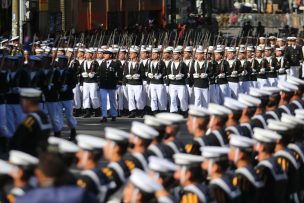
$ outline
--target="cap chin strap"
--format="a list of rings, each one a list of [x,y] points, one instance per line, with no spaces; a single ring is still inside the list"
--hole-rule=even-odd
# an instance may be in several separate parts
[[[185,175],[186,177],[186,173],[187,167],[186,166],[182,166],[181,171],[181,177],[180,182],[182,186],[184,184],[186,180],[184,179],[186,179]]]
[[[136,203],[137,196],[139,192],[140,191],[136,188],[133,192],[132,194],[131,203]]]
[[[111,144],[109,152],[109,156],[112,157],[114,146],[115,148],[116,143],[112,141],[111,140]]]
[[[212,178],[211,177],[211,173],[212,167],[214,163],[214,160],[209,160],[208,163],[208,179]]]
[[[197,121],[196,117],[192,117],[192,132],[194,135],[196,128],[195,123],[196,125],[196,119]]]
[[[81,163],[82,163],[82,166],[85,166],[87,163],[89,155],[89,152],[88,151],[84,151],[84,152]]]
[[[236,148],[236,150],[234,156],[234,160],[233,160],[235,164],[237,164],[239,153],[240,152],[239,148]]]

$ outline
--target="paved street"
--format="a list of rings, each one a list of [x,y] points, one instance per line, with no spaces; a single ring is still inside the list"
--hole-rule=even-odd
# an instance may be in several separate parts
[[[98,136],[104,136],[104,128],[107,127],[112,127],[128,131],[130,129],[132,121],[138,121],[143,122],[143,119],[132,119],[124,117],[120,118],[118,118],[116,122],[111,122],[109,118],[107,123],[100,123],[101,118],[77,118],[78,123],[77,128],[77,134],[86,134]],[[189,138],[186,128],[185,124],[181,126],[181,130],[179,136],[183,139]],[[63,133],[63,137],[67,137],[68,133],[69,135],[69,130],[65,124],[65,127]]]

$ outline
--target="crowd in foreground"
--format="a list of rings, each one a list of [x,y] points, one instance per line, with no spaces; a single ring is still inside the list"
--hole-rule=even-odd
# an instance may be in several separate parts
[[[226,47],[221,45],[215,47],[211,46],[151,48],[151,60],[143,57],[149,57],[149,46],[141,47],[133,46],[129,48],[106,47],[97,49],[83,48],[80,43],[77,49],[77,56],[84,54],[86,58],[81,61],[75,58],[75,48],[55,49],[53,55],[38,47],[35,55],[26,56],[26,52],[20,53],[12,47],[10,54],[2,56],[0,78],[1,145],[0,178],[0,202],[66,202],[131,202],[188,203],[205,202],[304,202],[304,147],[303,143],[304,107],[303,95],[304,87],[301,65],[303,54],[294,37],[290,37],[286,46],[272,40],[270,45],[261,38],[259,46]],[[101,104],[102,122],[107,122],[108,104],[112,121],[116,121],[121,106],[128,105],[129,118],[144,117],[143,122],[132,121],[129,132],[106,126],[104,136],[76,135],[76,120],[73,113],[80,113],[76,103],[80,97],[83,101],[79,107],[85,109],[85,118],[91,115],[91,108],[96,109]],[[64,113],[71,131],[69,140],[61,138],[60,132],[63,126]],[[188,139],[179,135],[181,127],[186,124],[189,135]],[[126,57],[128,52],[130,60],[122,62],[121,56]],[[124,87],[127,94],[118,94]],[[81,90],[77,97],[77,84]],[[142,61],[137,61],[139,53]]]

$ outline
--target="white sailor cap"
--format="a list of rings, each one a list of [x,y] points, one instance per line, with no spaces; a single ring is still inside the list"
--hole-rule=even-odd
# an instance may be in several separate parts
[[[282,138],[282,136],[275,132],[271,130],[259,128],[254,128],[253,131],[253,138],[259,142],[270,143],[275,143]]]
[[[137,49],[133,48],[130,48],[129,51],[131,53],[138,53]]]
[[[295,116],[300,119],[304,120],[304,109],[296,109],[295,112]]]
[[[181,53],[181,50],[179,48],[175,48],[173,51],[173,53]]]
[[[291,124],[276,120],[272,119],[268,119],[267,122],[268,123],[267,127],[269,130],[281,132],[287,131],[291,129],[296,126],[296,123],[293,123]]]
[[[284,113],[283,113],[281,117],[281,121],[289,124],[293,126],[294,124],[296,125],[300,125],[304,126],[304,120],[295,116]]]
[[[228,114],[232,113],[232,111],[224,106],[217,104],[213,103],[209,103],[208,108],[209,111],[211,115],[221,116],[230,115]]]
[[[2,44],[8,42],[8,39],[5,39],[1,41],[0,44]]]
[[[150,170],[157,172],[164,173],[168,173],[173,172],[177,170],[178,170],[178,166],[172,162],[166,159],[157,157],[155,156],[150,156],[148,160],[149,160],[149,165],[148,165]]]
[[[183,48],[183,46],[181,45],[177,45],[176,48],[180,50],[184,49]]]
[[[280,47],[278,47],[274,50],[279,51],[284,51],[284,48]]]
[[[183,50],[186,52],[192,52],[193,50],[194,49],[190,46],[188,46]]]
[[[246,51],[246,49],[242,47],[239,49],[239,53],[245,53]]]
[[[264,47],[260,46],[257,46],[256,51],[264,51]]]
[[[31,88],[20,88],[20,95],[22,98],[35,99],[40,98],[42,93],[42,91],[37,89]]]
[[[262,36],[258,38],[260,39],[264,39],[265,41],[266,38]]]
[[[289,82],[283,81],[279,81],[278,84],[278,86],[276,87],[280,88],[281,91],[288,92],[293,92],[298,90],[298,87],[295,85]]]
[[[114,48],[118,48],[120,47],[116,44],[113,44],[112,47]]]
[[[304,80],[298,78],[293,76],[289,76],[288,74],[287,78],[287,82],[288,82],[297,86],[304,85]]]
[[[255,97],[245,94],[240,93],[238,97],[238,101],[239,101],[245,105],[249,107],[254,107],[258,106],[261,102],[261,100]]]
[[[157,48],[153,48],[152,51],[152,53],[159,53],[161,51]]]
[[[102,138],[90,135],[83,135],[81,134],[76,136],[77,143],[78,145],[81,149],[90,151],[91,150],[102,149],[106,144],[106,140]]]
[[[41,53],[45,51],[41,48],[36,48],[35,51],[35,53]]]
[[[35,157],[29,154],[19,151],[15,150],[11,150],[9,153],[9,162],[14,165],[20,166],[24,166],[37,165],[39,162],[39,160]]]
[[[237,100],[229,97],[225,97],[224,100],[224,106],[233,111],[239,111],[244,109],[245,107],[246,109],[246,105],[245,105]]]
[[[169,53],[172,52],[172,49],[168,47],[166,48],[165,48],[163,52],[165,53]]]
[[[277,38],[277,41],[285,41],[285,39],[283,38]]]
[[[188,114],[194,117],[209,117],[210,115],[210,113],[207,108],[203,107],[199,107],[194,105],[189,105],[189,109]]]
[[[142,47],[140,50],[140,52],[147,52],[147,49]]]
[[[158,45],[157,47],[160,51],[163,47],[163,45]],[[149,48],[152,48],[152,45],[149,45]]]
[[[65,51],[65,49],[61,47],[56,50],[58,51]]]
[[[48,139],[48,143],[52,145],[56,145],[58,148],[58,152],[61,153],[74,153],[78,152],[80,148],[74,143],[69,141],[68,140],[56,137],[49,137]]]
[[[204,50],[201,48],[197,48],[196,51],[196,53],[204,53]],[[206,51],[207,51],[207,50],[206,49]]]
[[[13,165],[6,161],[0,160],[0,174],[8,175],[13,173],[11,172],[14,171],[16,168],[17,167]]]
[[[253,46],[248,46],[246,49],[247,51],[254,52],[255,50]]]
[[[159,119],[154,116],[149,115],[145,115],[144,118],[144,122],[145,124],[153,127],[157,129],[158,128],[162,127],[163,126],[169,125],[171,123],[167,121],[162,119]]]
[[[199,155],[195,155],[183,153],[178,153],[173,155],[174,163],[180,166],[185,166],[200,165],[202,163],[203,159],[203,157]]]
[[[43,50],[47,53],[49,53],[51,50],[51,48],[49,47],[47,47]]]
[[[58,48],[54,47],[53,46],[52,51],[57,51],[57,49]]]
[[[110,127],[105,127],[105,138],[109,140],[111,140],[115,142],[128,142],[130,137],[130,133],[126,132],[122,130]]]
[[[263,90],[270,92],[271,92],[272,95],[275,94],[279,93],[280,91],[281,90],[277,87],[263,87]]]
[[[134,121],[133,120],[131,128],[131,132],[137,136],[142,138],[145,139],[151,140],[158,136],[159,134],[159,132],[153,128],[152,127],[140,122]]]
[[[74,50],[73,48],[67,48],[66,51],[68,52],[72,52],[73,54]]]
[[[207,160],[213,159],[218,160],[216,159],[226,158],[224,159],[228,158],[229,148],[227,147],[211,146],[203,146],[205,147],[201,147],[200,149],[202,153],[202,157],[205,159],[209,159]]]
[[[19,36],[15,36],[11,38],[10,41],[12,41],[19,40]]]
[[[269,40],[275,40],[277,38],[274,36],[269,36]]]
[[[236,51],[234,47],[227,47],[227,52],[235,52]]]
[[[174,125],[182,123],[184,121],[184,117],[181,115],[176,113],[172,113],[162,112],[164,113],[159,113],[155,115],[156,118],[161,120],[165,120],[163,121],[168,122],[168,125]]]
[[[93,54],[95,52],[91,49],[85,49],[85,52],[88,53]]]
[[[143,171],[139,169],[134,169],[132,172],[129,180],[134,186],[140,190],[150,194],[160,190],[162,190],[162,186],[159,184],[146,173]]]
[[[127,52],[127,49],[123,48],[119,49],[119,52]]]
[[[268,50],[272,50],[272,47],[268,46],[267,46],[263,49]]]
[[[293,41],[298,39],[296,38],[298,37],[291,36],[286,38],[288,39],[287,40]]]
[[[85,49],[84,48],[80,48],[79,47],[78,52],[85,52]]]
[[[216,53],[222,53],[223,51],[224,50],[220,47],[218,47],[213,51]]]
[[[230,137],[230,141],[229,142],[230,146],[232,146],[236,148],[252,148],[253,146],[256,142],[255,140],[244,136],[236,135],[232,134]]]
[[[250,87],[249,91],[249,95],[252,96],[260,98],[261,97],[268,96],[272,95],[272,93],[263,89],[261,89]]]

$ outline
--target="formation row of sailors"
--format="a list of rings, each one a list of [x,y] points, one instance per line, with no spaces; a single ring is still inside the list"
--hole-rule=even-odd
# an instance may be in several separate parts
[[[7,175],[13,178],[13,190],[7,191],[4,198],[18,202],[159,202],[220,202],[303,202],[303,190],[304,148],[303,144],[304,106],[303,96],[304,90],[304,81],[292,76],[288,76],[286,81],[279,81],[277,87],[265,87],[261,89],[251,87],[247,94],[240,93],[237,99],[225,96],[223,105],[212,103],[208,104],[208,108],[190,105],[186,125],[189,133],[192,137],[185,139],[179,135],[180,128],[185,122],[184,116],[178,114],[164,112],[158,113],[154,116],[148,115],[144,117],[144,123],[133,121],[129,132],[106,127],[104,138],[87,135],[80,135],[76,137],[77,144],[60,138],[44,136],[33,137],[29,136],[25,137],[20,136],[18,140],[26,139],[35,140],[36,146],[27,149],[24,141],[15,141],[7,161],[0,162],[0,174]],[[23,124],[38,123],[33,113],[38,111],[41,91],[33,89],[21,89],[21,104],[28,114]],[[31,178],[35,169],[35,182]],[[34,156],[40,154],[39,159]]]

